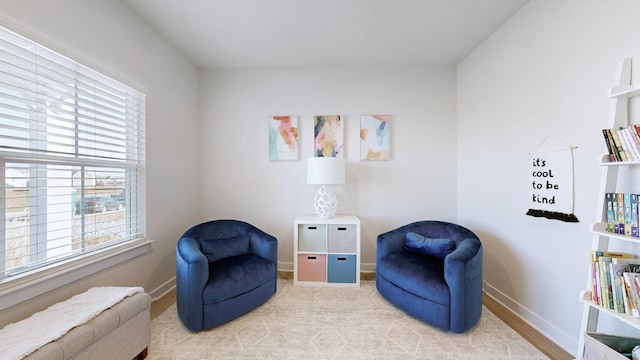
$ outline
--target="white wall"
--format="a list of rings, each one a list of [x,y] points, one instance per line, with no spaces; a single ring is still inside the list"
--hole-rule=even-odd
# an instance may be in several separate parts
[[[377,235],[412,221],[427,219],[455,220],[456,213],[455,100],[455,67],[450,66],[426,68],[369,68],[211,71],[202,75],[201,84],[202,124],[202,175],[203,219],[236,218],[248,221],[277,237],[279,241],[279,268],[285,270],[293,269],[293,221],[296,216],[313,213],[313,197],[317,187],[306,184],[305,160],[313,154],[313,115],[339,114],[345,117],[345,157],[347,161],[346,184],[339,186],[339,213],[359,215],[362,222],[362,271],[373,271],[375,262],[375,242]],[[361,114],[391,114],[391,161],[359,161],[359,123]],[[268,117],[274,115],[297,115],[300,123],[300,161],[268,161]]]
[[[640,31],[640,3],[626,0],[599,1],[595,0],[531,0],[524,8],[458,66],[458,221],[478,231],[485,245],[484,277],[486,290],[522,316],[571,353],[576,352],[582,311],[578,293],[586,288],[588,260],[592,237],[588,231],[589,224],[595,220],[596,210],[603,203],[597,198],[600,176],[597,160],[605,151],[601,129],[607,127],[609,106],[607,91],[612,86],[618,62],[625,57],[634,57],[636,69],[640,69],[640,46],[637,35]],[[575,213],[580,222],[576,224],[525,216],[530,200],[529,154],[549,133],[579,147],[574,152],[575,186]]]
[[[198,71],[118,1],[106,0],[68,0],[64,1],[6,0],[0,2],[0,22],[40,41],[60,52],[145,92],[147,96],[147,236],[154,241],[151,252],[141,257],[0,312],[0,325],[23,318],[57,301],[65,299],[92,286],[105,285],[142,286],[149,292],[165,290],[163,286],[175,276],[175,243],[184,230],[199,220],[199,150],[197,140],[199,118],[198,103]]]

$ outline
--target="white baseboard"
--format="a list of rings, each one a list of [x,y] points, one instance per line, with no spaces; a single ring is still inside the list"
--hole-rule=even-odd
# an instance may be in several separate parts
[[[153,302],[161,298],[176,287],[176,277],[173,277],[159,287],[149,292],[149,294],[152,298]]]
[[[577,337],[569,335],[563,331],[539,316],[524,306],[508,296],[485,281],[483,288],[485,293],[515,315],[566,351],[570,354],[574,354],[578,341]]]
[[[361,263],[361,272],[364,273],[375,273],[376,264],[374,263]]]
[[[278,262],[278,271],[287,272],[293,272],[294,265],[293,262]]]

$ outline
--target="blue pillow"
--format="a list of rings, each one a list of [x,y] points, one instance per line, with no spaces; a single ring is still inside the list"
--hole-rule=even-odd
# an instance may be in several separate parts
[[[444,259],[449,254],[455,250],[456,244],[453,240],[440,238],[429,238],[413,232],[409,232],[406,234],[405,245],[405,250],[414,253],[438,258],[439,259]]]
[[[202,243],[202,250],[210,263],[228,257],[249,254],[249,237],[246,235],[240,235],[235,237],[214,239],[205,239]]]

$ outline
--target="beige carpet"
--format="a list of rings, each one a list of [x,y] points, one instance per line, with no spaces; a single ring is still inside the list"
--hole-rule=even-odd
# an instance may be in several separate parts
[[[363,281],[360,288],[304,287],[294,287],[291,280],[278,280],[278,291],[267,303],[238,319],[210,330],[194,333],[187,331],[179,322],[174,304],[152,322],[152,333],[148,359],[346,359],[439,359],[549,359],[539,351],[484,307],[479,325],[465,334],[445,333],[413,319],[391,305],[378,294],[373,281]]]

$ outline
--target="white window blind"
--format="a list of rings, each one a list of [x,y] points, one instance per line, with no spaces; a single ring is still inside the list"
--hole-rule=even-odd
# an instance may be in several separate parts
[[[5,28],[0,27],[0,185],[4,188],[0,193],[0,282],[10,280],[12,276],[33,271],[146,238],[145,196],[145,95]]]

